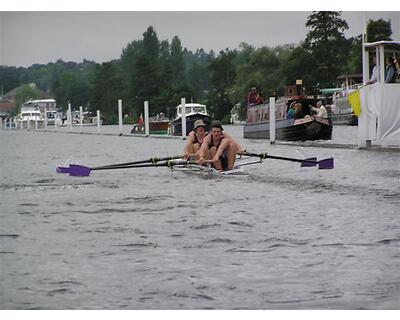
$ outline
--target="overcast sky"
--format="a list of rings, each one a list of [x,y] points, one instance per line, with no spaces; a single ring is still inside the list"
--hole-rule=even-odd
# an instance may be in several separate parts
[[[84,58],[98,62],[104,62],[120,57],[123,48],[131,41],[141,39],[148,26],[152,25],[156,30],[159,40],[171,40],[176,34],[180,39],[183,46],[193,51],[200,48],[217,52],[226,48],[235,49],[242,41],[256,47],[298,43],[304,39],[309,29],[304,26],[310,11],[246,12],[201,12],[197,11],[187,12],[153,12],[0,12],[0,65],[15,66],[29,66],[35,63],[45,64],[58,60],[81,62]],[[362,33],[364,16],[365,12],[343,11],[342,16],[349,25],[346,37],[354,36]],[[366,13],[368,19],[376,20],[380,18],[392,21],[393,40],[400,41],[400,11],[384,12],[370,12]]]

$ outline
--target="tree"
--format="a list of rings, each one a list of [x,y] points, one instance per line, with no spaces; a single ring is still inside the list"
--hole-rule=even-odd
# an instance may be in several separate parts
[[[4,94],[13,89],[19,86],[20,83],[17,68],[13,67],[8,67],[0,66],[0,97],[1,95],[1,90],[2,90]]]
[[[45,97],[45,95],[41,90],[37,89],[35,85],[24,85],[20,87],[16,93],[15,103],[16,103],[18,111],[19,111],[24,102],[31,100],[41,99]]]
[[[123,97],[124,85],[119,71],[116,65],[110,62],[108,63],[103,63],[97,67],[95,75],[92,81],[93,92],[91,97],[89,110],[93,112],[99,109],[106,118],[110,118],[113,115],[117,114],[117,101]],[[127,113],[127,107],[124,103],[125,111]]]
[[[348,25],[346,21],[340,18],[340,12],[330,11],[322,11],[313,13],[307,18],[306,26],[311,28],[306,37],[304,45],[305,49],[311,50],[315,68],[313,73],[314,81],[314,86],[319,82],[321,86],[330,86],[334,84],[337,76],[341,73],[342,68],[347,62],[348,52],[350,48],[351,42],[346,39],[343,32],[348,29]]]
[[[134,67],[139,76],[135,79],[133,79],[133,89],[134,89],[140,105],[143,106],[143,102],[146,100],[150,100],[159,94],[161,78],[161,69],[159,57],[159,51],[160,47],[157,34],[151,25],[143,35],[143,41],[137,56],[134,62]],[[158,105],[152,105],[152,109],[158,111],[159,107]]]
[[[224,116],[229,115],[234,104],[230,101],[229,97],[236,77],[236,73],[234,61],[237,55],[237,51],[229,51],[227,48],[225,51],[221,51],[218,57],[212,61],[209,68],[212,87],[208,97],[209,101],[211,103],[210,110],[214,113],[214,119],[223,119]]]
[[[74,109],[80,106],[87,106],[91,92],[90,93],[91,88],[87,77],[83,77],[82,74],[77,71],[73,70],[65,70],[61,75],[57,82],[58,86],[54,88],[53,95],[54,95],[58,105],[62,107],[66,111],[67,107],[69,101]]]
[[[163,83],[161,70],[160,57],[160,44],[156,33],[151,25],[143,35],[143,40],[131,42],[123,52],[121,58],[121,66],[124,74],[123,75],[127,82],[128,92],[127,96],[134,108],[136,113],[140,113],[143,107],[143,102],[147,100],[151,103],[151,113],[158,112],[162,107],[157,99],[160,93],[161,84]]]
[[[182,47],[180,39],[176,35],[173,39],[170,46],[167,41],[161,42],[161,52],[160,59],[162,84],[160,87],[160,92],[159,96],[155,98],[156,104],[161,105],[159,110],[167,113],[167,115],[173,112],[169,111],[174,108],[180,101],[182,97],[190,98],[192,95],[192,91],[188,79],[188,75],[184,57],[184,51]]]
[[[374,20],[369,20],[367,27],[367,42],[386,41],[391,41],[392,30],[391,29],[391,21],[386,21],[382,19],[378,19],[380,20],[372,21]]]
[[[391,21],[385,21],[382,19],[376,20],[378,21],[369,20],[367,26],[367,37],[366,41],[369,42],[383,41],[384,40],[391,41],[392,30],[391,29]],[[362,34],[350,39],[352,43],[349,56],[350,56],[348,66],[347,64],[346,71],[349,73],[362,73]],[[370,65],[372,65],[372,54],[370,57]]]
[[[185,49],[184,54],[185,63],[187,67],[187,75],[189,84],[192,89],[193,98],[197,101],[201,100],[206,98],[207,93],[210,89],[210,78],[208,69],[210,64],[213,57],[211,54],[207,54],[203,49],[197,49],[194,53]]]
[[[314,75],[315,66],[313,58],[311,51],[307,50],[302,46],[294,47],[290,52],[283,66],[283,73],[286,81],[285,82],[286,85],[294,85],[297,79],[302,79],[303,83],[306,87],[311,86],[315,84],[315,73]]]

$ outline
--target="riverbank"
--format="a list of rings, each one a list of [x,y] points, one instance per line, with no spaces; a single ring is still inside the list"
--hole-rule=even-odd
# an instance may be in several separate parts
[[[357,139],[357,126],[348,126],[336,125],[333,130],[332,140],[302,141],[276,141],[275,145],[282,145],[298,147],[323,148],[340,149],[358,150]],[[106,126],[102,126],[100,132],[97,131],[97,127],[83,127],[81,132],[79,126],[73,127],[72,131],[66,127],[54,129],[31,129],[30,132],[41,132],[75,134],[99,135],[110,136],[116,136],[151,139],[166,139],[185,140],[180,136],[172,136],[164,134],[151,134],[147,136],[143,134],[131,134],[131,125],[123,125],[121,135],[119,126],[115,125],[108,125]],[[388,152],[389,151],[400,152],[400,145],[388,144],[383,144],[373,141],[371,147],[363,150]],[[225,131],[232,135],[236,139],[241,140],[243,144],[251,139],[243,139],[243,127],[239,125],[224,125]],[[269,140],[257,139],[254,141],[264,142],[269,145]],[[6,130],[18,130],[16,129],[3,129]]]

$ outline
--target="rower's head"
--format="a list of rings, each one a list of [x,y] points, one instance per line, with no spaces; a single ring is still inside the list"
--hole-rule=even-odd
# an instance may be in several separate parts
[[[216,120],[211,123],[211,133],[213,138],[215,139],[219,139],[221,137],[223,130],[222,126],[220,122]]]
[[[203,120],[199,119],[194,122],[194,127],[193,129],[195,133],[201,135],[205,134],[206,128],[205,124]]]

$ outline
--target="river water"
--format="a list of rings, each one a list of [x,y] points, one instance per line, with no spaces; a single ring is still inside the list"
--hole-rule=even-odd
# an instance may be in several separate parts
[[[241,127],[227,126],[226,131],[236,137],[246,150],[296,158],[316,155],[319,159],[335,157],[335,170],[301,169],[297,163],[267,159],[260,165],[247,167],[248,177],[206,178],[160,168],[96,171],[89,177],[72,177],[56,174],[55,167],[66,162],[93,166],[180,154],[184,144],[183,140],[30,131],[0,130],[0,309],[400,309],[400,153],[393,151],[383,152],[348,149],[308,148],[269,144],[262,140],[243,140]],[[345,140],[355,133],[354,129],[334,128],[335,140]]]

